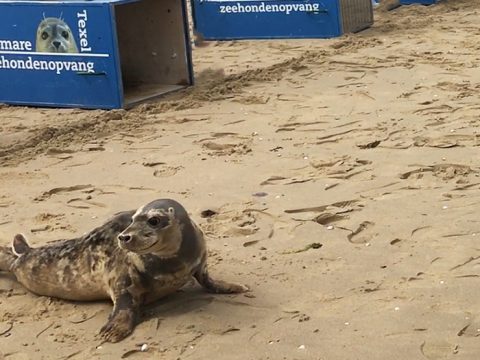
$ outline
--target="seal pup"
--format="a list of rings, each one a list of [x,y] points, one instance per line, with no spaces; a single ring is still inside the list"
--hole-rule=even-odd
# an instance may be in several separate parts
[[[193,277],[209,292],[221,294],[231,294],[247,291],[248,287],[212,279],[208,273],[206,244],[201,230],[190,218],[182,205],[172,199],[160,199],[152,202],[134,211],[121,212],[101,226],[79,238],[59,241],[49,245],[36,248],[30,247],[24,236],[19,234],[15,236],[11,248],[0,247],[0,270],[12,272],[21,284],[33,293],[70,300],[98,300],[110,298],[113,302],[113,309],[106,324],[100,329],[100,334],[105,341],[118,342],[131,334],[138,320],[142,305],[152,302],[174,292],[186,284]]]
[[[37,27],[36,40],[36,51],[39,52],[62,53],[78,53],[78,49],[72,32],[69,26],[62,19],[50,17],[48,18],[44,18]]]

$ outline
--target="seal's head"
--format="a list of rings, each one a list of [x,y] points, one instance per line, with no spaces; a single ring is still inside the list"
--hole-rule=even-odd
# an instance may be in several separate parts
[[[183,207],[178,203],[173,200],[167,199],[163,199],[154,201],[138,209],[136,213],[132,216],[132,222],[118,237],[118,243],[121,248],[141,255],[148,254],[154,254],[164,258],[175,256],[180,248],[182,243],[182,229],[185,222],[190,221],[188,215]]]
[[[78,51],[77,46],[70,27],[60,18],[45,18],[40,23],[37,29],[36,42],[36,51],[39,52],[64,53],[77,53]]]

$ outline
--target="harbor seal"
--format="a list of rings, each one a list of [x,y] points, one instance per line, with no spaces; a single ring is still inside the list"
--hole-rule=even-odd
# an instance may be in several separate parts
[[[15,235],[11,248],[0,246],[0,271],[8,271],[14,274],[19,282],[30,291],[39,295],[82,301],[109,299],[113,300],[113,309],[106,324],[100,329],[100,334],[105,341],[116,342],[120,341],[132,333],[138,320],[141,307],[174,292],[183,286],[193,277],[209,292],[220,294],[240,293],[249,290],[246,286],[234,284],[212,279],[208,273],[206,244],[201,230],[191,219],[182,205],[172,199],[160,199],[152,202],[138,209],[119,213],[104,224],[81,237],[69,240],[61,240],[52,244],[36,248],[31,248],[23,235]]]
[[[72,32],[69,26],[62,19],[50,17],[42,20],[38,26],[36,37],[36,52],[62,53],[78,53],[78,49]]]

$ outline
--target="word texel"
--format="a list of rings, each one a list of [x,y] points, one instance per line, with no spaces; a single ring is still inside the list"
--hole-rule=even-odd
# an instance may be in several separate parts
[[[88,18],[87,14],[87,10],[83,10],[82,12],[78,12],[77,14],[80,43],[80,51],[83,52],[91,52],[92,50],[90,46],[89,48],[87,29],[87,22]]]

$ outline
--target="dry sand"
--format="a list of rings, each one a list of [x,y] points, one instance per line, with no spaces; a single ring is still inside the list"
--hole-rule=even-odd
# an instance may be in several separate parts
[[[0,114],[0,244],[8,244],[15,232],[25,232],[34,246],[80,234],[99,224],[116,211],[133,208],[155,198],[171,197],[182,201],[207,234],[213,275],[252,286],[250,295],[212,296],[194,285],[146,309],[134,335],[119,344],[102,344],[94,337],[112,308],[109,303],[74,303],[31,295],[6,275],[0,275],[0,359],[117,359],[122,356],[133,359],[320,359],[331,360],[436,359],[479,359],[480,350],[480,224],[479,220],[480,188],[479,167],[480,2],[476,0],[451,0],[432,7],[403,7],[391,12],[376,10],[376,24],[368,31],[338,39],[212,43],[194,50],[198,87],[128,111],[90,111],[1,107]],[[206,208],[219,212],[206,220],[199,215]],[[133,352],[143,344],[148,344],[147,352]]]

